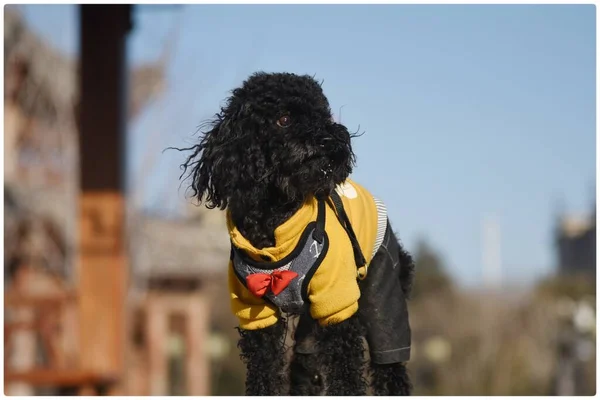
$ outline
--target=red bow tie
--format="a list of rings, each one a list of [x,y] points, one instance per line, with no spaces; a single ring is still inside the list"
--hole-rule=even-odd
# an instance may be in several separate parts
[[[247,287],[252,294],[258,297],[262,297],[267,291],[270,288],[273,294],[277,295],[286,288],[293,279],[299,275],[294,272],[285,270],[283,271],[278,270],[270,274],[258,273],[252,274],[246,277]]]

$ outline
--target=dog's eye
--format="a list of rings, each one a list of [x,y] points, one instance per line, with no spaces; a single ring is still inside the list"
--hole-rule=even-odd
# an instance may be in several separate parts
[[[288,127],[291,125],[292,121],[289,115],[284,115],[277,120],[277,125],[283,128]]]

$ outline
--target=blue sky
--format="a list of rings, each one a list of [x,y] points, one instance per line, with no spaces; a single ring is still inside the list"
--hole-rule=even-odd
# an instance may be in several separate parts
[[[488,213],[498,217],[502,236],[502,265],[505,281],[524,284],[550,271],[554,264],[552,233],[557,202],[562,201],[570,212],[590,212],[595,186],[595,6],[497,5],[478,6],[422,5],[188,5],[152,11],[152,6],[143,6],[135,11],[136,26],[129,40],[131,63],[152,61],[158,58],[171,29],[178,24],[177,40],[168,67],[168,92],[130,126],[131,181],[148,178],[143,188],[146,207],[173,214],[185,200],[184,188],[179,189],[178,177],[182,154],[161,151],[168,146],[183,146],[195,139],[193,134],[200,122],[215,113],[228,92],[256,70],[308,73],[324,80],[324,88],[335,113],[343,105],[342,122],[350,128],[367,132],[353,143],[359,161],[353,177],[387,203],[392,224],[410,250],[422,235],[445,257],[450,273],[467,286],[481,283],[481,221]],[[70,54],[77,54],[75,6],[25,6],[27,19],[55,45]],[[151,167],[138,174],[144,152],[155,154]]]

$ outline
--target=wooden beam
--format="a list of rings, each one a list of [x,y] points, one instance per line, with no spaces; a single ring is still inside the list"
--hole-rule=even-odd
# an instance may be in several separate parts
[[[81,189],[79,205],[80,229],[80,256],[78,265],[79,293],[80,352],[82,368],[93,371],[121,375],[124,367],[125,321],[125,302],[128,263],[124,241],[124,147],[126,112],[126,36],[131,24],[130,5],[80,5],[80,94],[80,181]]]
[[[130,5],[80,5],[80,39],[81,43],[80,56],[81,61],[80,78],[81,99],[80,110],[81,187],[83,191],[122,191],[124,183],[123,168],[126,117],[126,78],[127,74],[126,61],[126,35],[130,28]]]

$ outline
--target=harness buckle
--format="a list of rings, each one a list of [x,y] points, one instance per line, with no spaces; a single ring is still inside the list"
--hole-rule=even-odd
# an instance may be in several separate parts
[[[357,270],[357,278],[360,280],[364,280],[367,276],[368,272],[368,268],[365,264],[365,266],[359,267]]]

